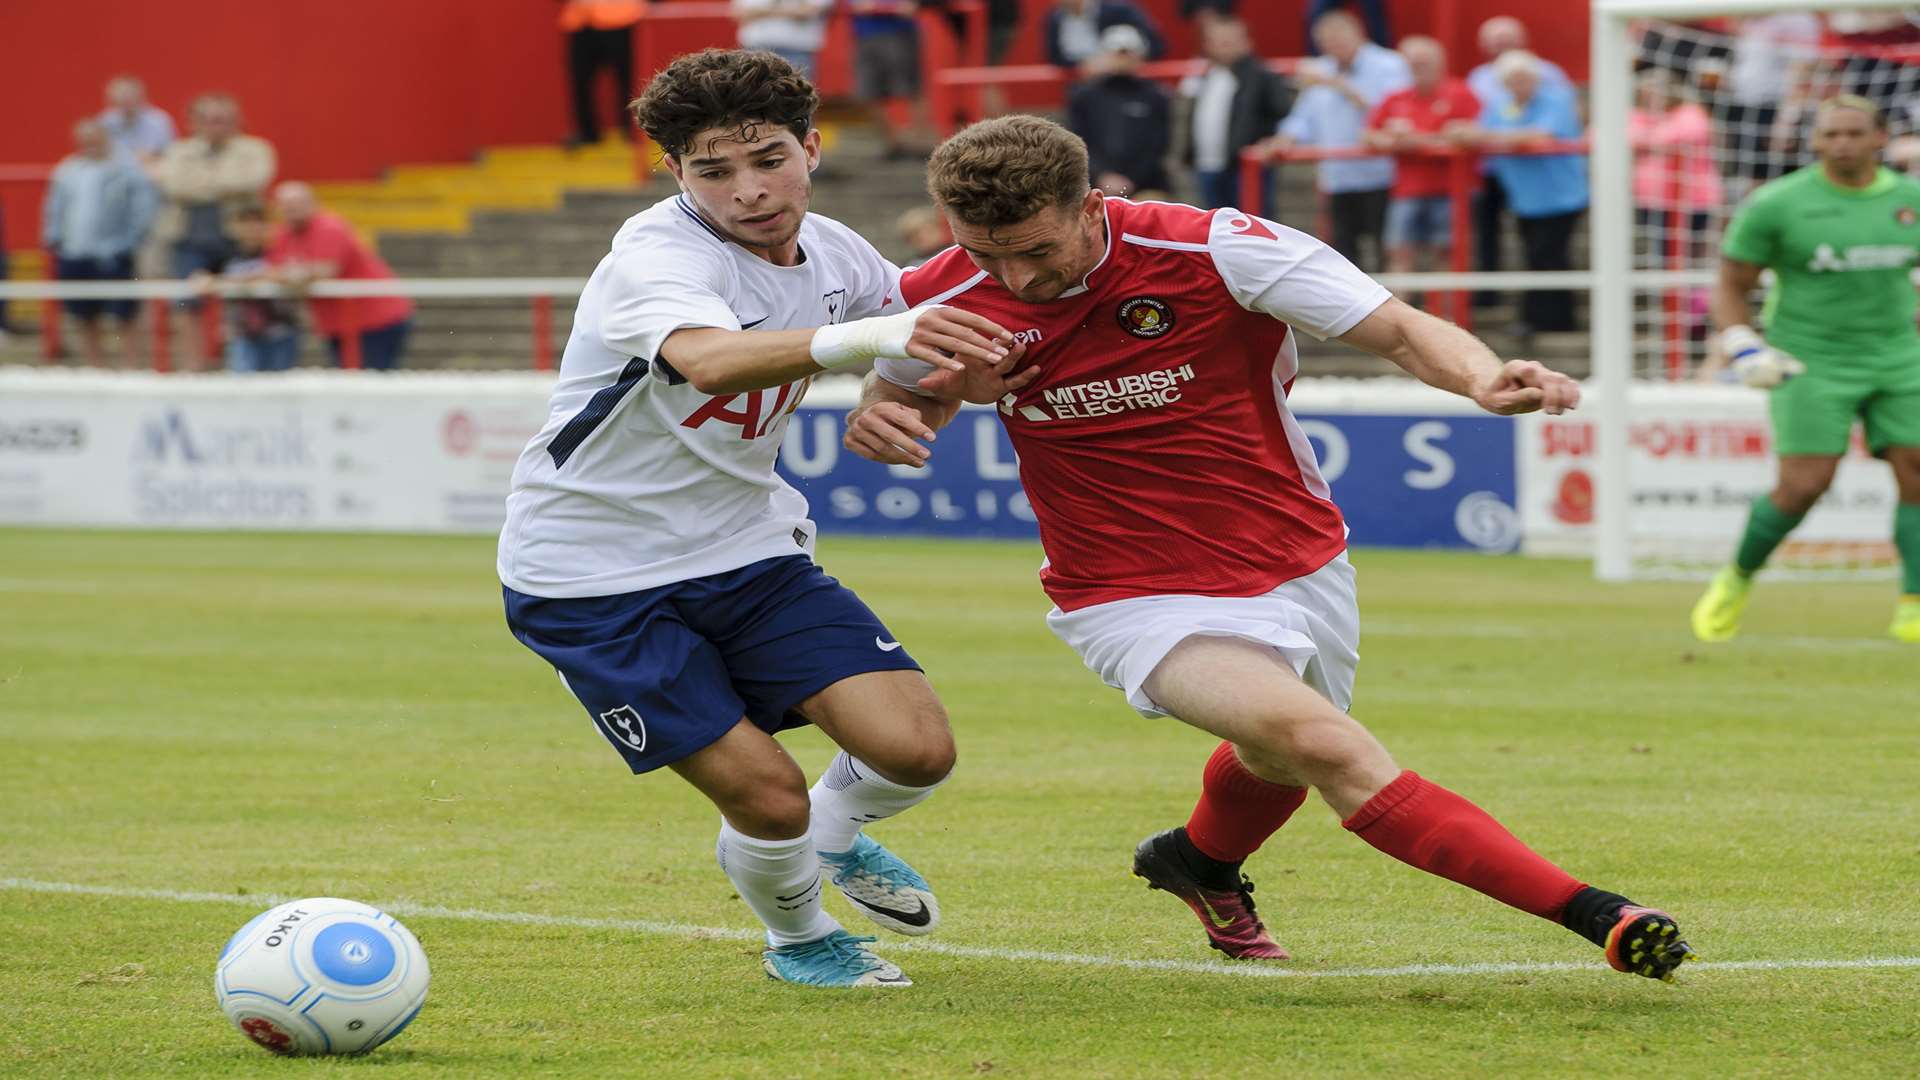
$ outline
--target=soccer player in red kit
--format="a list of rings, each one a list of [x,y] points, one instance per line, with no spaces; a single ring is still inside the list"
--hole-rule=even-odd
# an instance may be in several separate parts
[[[1089,186],[1085,145],[1063,127],[1033,116],[1012,116],[975,125],[944,143],[929,162],[929,187],[958,244],[902,278],[895,303],[954,306],[995,320],[1026,346],[1016,364],[938,372],[920,361],[881,361],[848,423],[846,446],[880,463],[921,465],[930,453],[923,443],[967,401],[996,404],[1015,447],[1046,555],[1041,582],[1055,605],[1048,624],[1143,715],[1171,715],[1223,739],[1203,769],[1202,794],[1187,824],[1141,842],[1134,873],[1189,904],[1214,947],[1233,958],[1286,960],[1256,914],[1241,863],[1287,821],[1313,787],[1358,837],[1395,858],[1572,929],[1601,947],[1615,969],[1665,979],[1691,954],[1670,915],[1583,883],[1530,849],[1471,801],[1397,765],[1384,747],[1347,713],[1357,661],[1358,613],[1342,518],[1286,397],[1299,368],[1293,333],[1340,338],[1495,413],[1560,412],[1578,403],[1576,383],[1534,362],[1501,362],[1473,335],[1403,304],[1320,241],[1249,213],[1108,198]]]

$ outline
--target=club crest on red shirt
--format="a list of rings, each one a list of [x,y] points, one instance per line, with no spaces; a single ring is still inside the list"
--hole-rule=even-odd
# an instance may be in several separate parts
[[[1141,296],[1122,301],[1117,312],[1119,323],[1129,333],[1137,337],[1150,339],[1162,336],[1174,327],[1174,312],[1168,303],[1155,297]]]

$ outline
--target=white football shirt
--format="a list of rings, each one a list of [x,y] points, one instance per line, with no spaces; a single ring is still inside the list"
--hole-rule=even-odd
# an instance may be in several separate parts
[[[878,314],[900,273],[863,239],[836,221],[809,213],[800,228],[800,264],[777,267],[725,239],[700,218],[686,197],[676,195],[625,222],[581,294],[546,422],[517,462],[498,550],[499,579],[517,592],[546,597],[610,596],[732,570],[766,558],[811,552],[815,530],[804,499],[774,469],[787,420],[805,394],[810,378],[772,389],[716,396],[700,393],[657,357],[662,341],[681,328],[764,329],[813,328]]]

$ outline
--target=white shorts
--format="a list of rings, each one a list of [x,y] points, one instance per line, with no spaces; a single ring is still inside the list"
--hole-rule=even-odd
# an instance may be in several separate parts
[[[1049,628],[1078,652],[1089,669],[1126,695],[1129,704],[1146,717],[1169,716],[1146,695],[1143,684],[1174,647],[1192,636],[1236,637],[1273,647],[1303,680],[1342,710],[1350,708],[1358,660],[1359,623],[1354,570],[1344,553],[1310,575],[1284,583],[1269,593],[1251,597],[1219,597],[1182,594],[1129,598],[1067,612],[1056,608],[1046,617]]]

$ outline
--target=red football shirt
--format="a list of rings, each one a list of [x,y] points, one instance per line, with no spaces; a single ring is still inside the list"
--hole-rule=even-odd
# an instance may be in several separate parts
[[[278,265],[292,261],[333,263],[338,280],[392,280],[396,276],[383,259],[356,236],[346,220],[329,211],[316,211],[304,229],[295,230],[283,222],[276,228],[268,249],[268,262]],[[384,328],[412,316],[414,303],[404,296],[357,298],[311,298],[308,305],[316,328],[324,335],[338,336],[350,322],[357,332]]]
[[[1447,78],[1438,84],[1430,96],[1410,86],[1381,99],[1366,125],[1374,130],[1436,134],[1442,132],[1450,124],[1458,122],[1473,123],[1479,116],[1480,104],[1463,79]],[[1395,198],[1434,197],[1450,194],[1450,159],[1444,157],[1397,156],[1396,178],[1390,194]]]
[[[1024,366],[1038,363],[1046,374],[999,406],[1019,459],[1021,480],[1037,519],[1047,560],[1040,577],[1049,596],[1064,611],[1131,597],[1176,594],[1253,596],[1313,572],[1345,550],[1345,528],[1310,446],[1285,399],[1299,366],[1289,323],[1325,338],[1345,333],[1391,295],[1314,237],[1235,210],[1204,211],[1182,205],[1115,200],[1106,200],[1107,252],[1080,287],[1047,304],[1020,302],[954,247],[901,277],[901,297],[911,306],[942,303],[990,317],[1029,343]],[[882,361],[880,375],[909,388],[931,368],[916,361]]]

